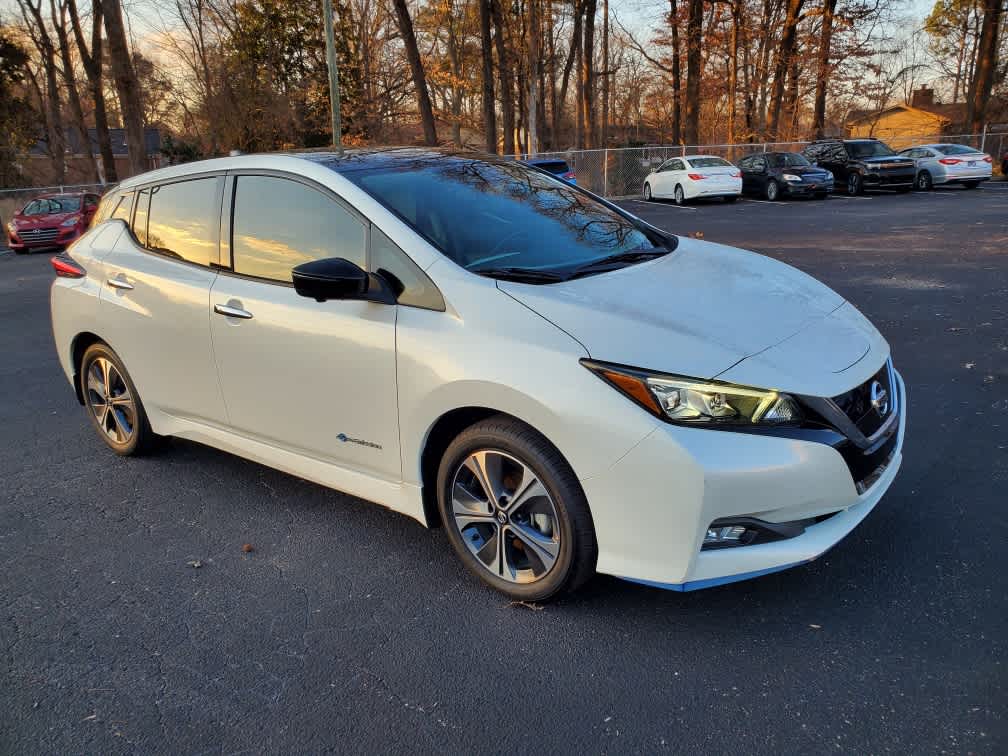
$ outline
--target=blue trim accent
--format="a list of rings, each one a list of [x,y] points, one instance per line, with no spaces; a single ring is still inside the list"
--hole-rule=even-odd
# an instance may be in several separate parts
[[[688,592],[746,580],[785,570],[811,562],[818,557],[811,558],[765,569],[721,577],[690,581],[683,583],[664,583],[655,581],[618,576],[622,580],[658,588],[680,592]]]

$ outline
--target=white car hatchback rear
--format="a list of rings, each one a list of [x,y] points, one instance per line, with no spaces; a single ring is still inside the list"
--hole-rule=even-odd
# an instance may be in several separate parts
[[[760,575],[812,560],[850,532],[878,504],[900,467],[906,419],[906,390],[883,337],[850,303],[817,281],[786,265],[753,253],[670,235],[577,187],[511,160],[404,148],[332,154],[239,156],[162,169],[127,180],[105,196],[93,227],[53,263],[52,321],[59,361],[99,438],[118,455],[143,453],[165,435],[192,439],[386,506],[426,525],[443,525],[458,559],[487,584],[521,600],[542,600],[573,589],[597,571],[675,590],[692,590]]]
[[[668,159],[647,176],[643,188],[644,200],[661,199],[672,199],[680,205],[690,200],[700,198],[722,198],[730,203],[736,201],[742,192],[742,175],[739,168],[720,157],[708,155],[693,155]]]

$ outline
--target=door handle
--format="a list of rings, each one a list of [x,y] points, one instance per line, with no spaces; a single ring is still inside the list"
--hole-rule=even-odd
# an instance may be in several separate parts
[[[240,308],[221,304],[214,304],[214,312],[218,314],[230,317],[242,319],[252,319],[253,317],[252,313]]]
[[[111,287],[116,289],[125,290],[131,290],[135,287],[133,285],[124,280],[116,278],[107,278],[107,284]]]

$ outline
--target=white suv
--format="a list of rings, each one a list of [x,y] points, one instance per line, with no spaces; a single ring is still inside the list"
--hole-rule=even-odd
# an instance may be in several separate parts
[[[59,360],[101,438],[120,455],[145,451],[161,435],[192,439],[381,504],[428,525],[443,524],[462,562],[489,584],[519,599],[542,600],[575,587],[596,571],[679,591],[752,577],[815,558],[854,528],[880,500],[899,468],[905,423],[905,389],[882,336],[850,303],[805,274],[761,255],[666,234],[587,192],[515,161],[404,148],[333,154],[240,156],[162,169],[128,180],[107,195],[92,228],[53,264],[52,317]]]

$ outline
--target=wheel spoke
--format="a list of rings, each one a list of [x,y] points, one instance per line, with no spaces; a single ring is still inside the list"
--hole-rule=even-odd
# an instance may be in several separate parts
[[[89,392],[93,392],[104,402],[107,398],[106,387],[103,381],[104,376],[103,372],[97,362],[94,362],[88,372],[87,379],[87,385]]]
[[[477,559],[488,569],[494,574],[500,576],[502,573],[502,542],[500,529],[495,526],[494,535],[484,543],[480,549],[474,552]]]
[[[501,479],[501,460],[499,455],[484,451],[480,451],[469,456],[465,462],[465,466],[473,473],[485,493],[488,502],[495,505],[499,500],[502,492]]]
[[[529,468],[525,467],[524,472],[524,476],[520,485],[513,495],[508,504],[507,511],[512,514],[518,511],[524,506],[533,500],[543,497],[548,498],[548,493],[542,483],[532,472]]]
[[[548,571],[556,561],[559,553],[559,543],[552,538],[541,533],[533,527],[524,524],[512,523],[509,529],[522,543],[542,564],[544,571]]]

